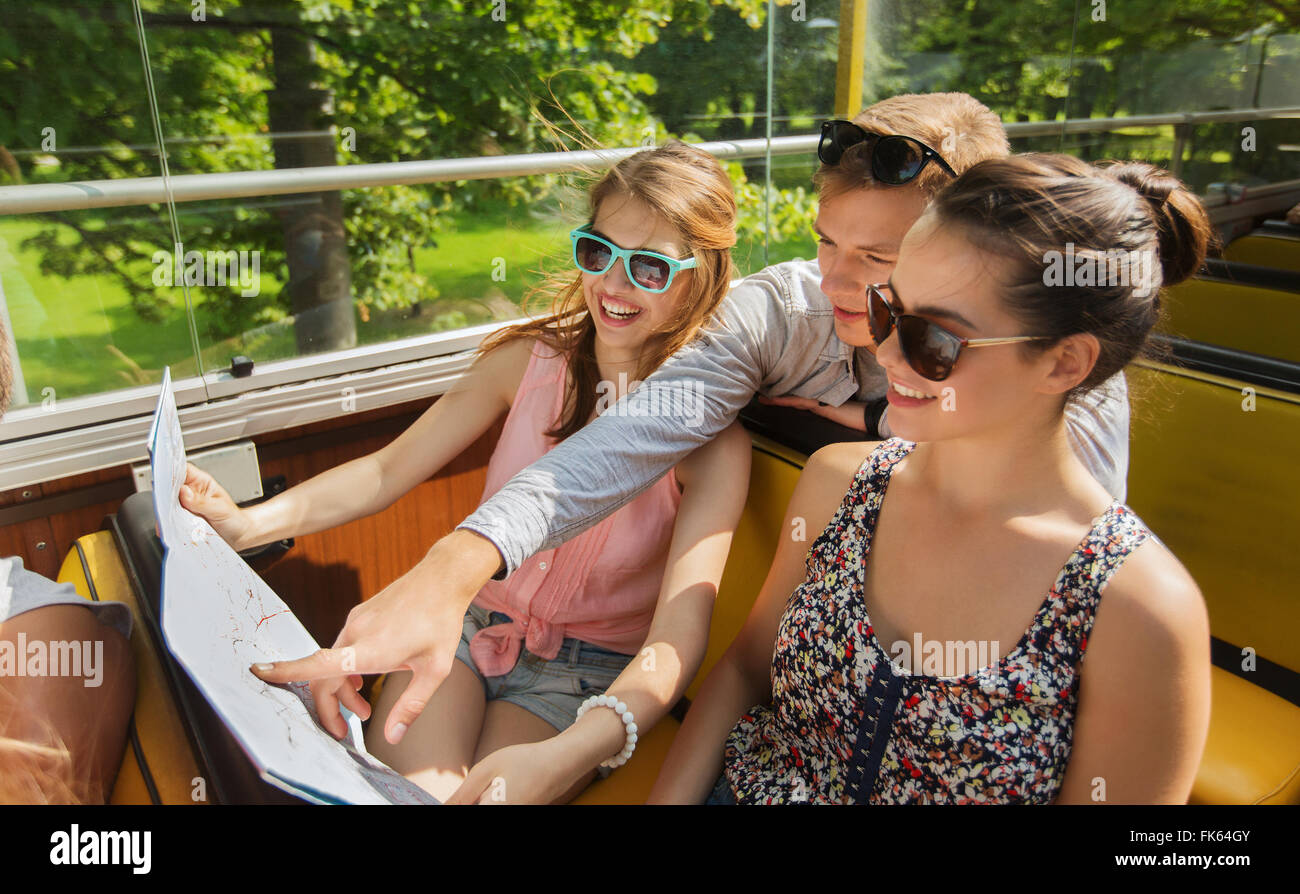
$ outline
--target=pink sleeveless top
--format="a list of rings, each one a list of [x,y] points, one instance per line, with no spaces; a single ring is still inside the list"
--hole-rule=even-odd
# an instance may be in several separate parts
[[[550,660],[557,656],[564,637],[571,637],[613,651],[634,655],[644,643],[656,606],[681,495],[672,469],[639,496],[591,528],[558,547],[534,555],[504,581],[490,581],[474,599],[481,608],[508,614],[513,621],[480,630],[470,641],[470,654],[482,674],[495,677],[509,672],[518,659],[522,641],[534,655]],[[535,340],[529,363],[488,466],[484,501],[512,477],[559,443],[545,435],[562,415],[567,370],[564,357]]]

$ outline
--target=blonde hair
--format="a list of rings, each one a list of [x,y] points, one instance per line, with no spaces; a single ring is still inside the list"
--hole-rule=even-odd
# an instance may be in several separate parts
[[[13,370],[11,353],[9,347],[9,339],[7,331],[4,325],[3,319],[0,319],[0,417],[8,410],[12,395]]]
[[[674,140],[633,155],[616,164],[589,191],[591,223],[605,198],[622,195],[642,201],[680,233],[697,266],[678,275],[689,276],[689,285],[658,332],[646,343],[634,378],[645,379],[670,356],[695,337],[713,315],[736,273],[729,250],[735,244],[736,206],[732,181],[716,160],[706,152]],[[586,424],[597,405],[599,370],[595,355],[595,323],[587,310],[580,274],[552,277],[530,295],[530,299],[550,298],[550,312],[544,317],[506,328],[485,339],[480,348],[481,354],[521,338],[535,338],[568,358],[569,383],[561,416],[547,436],[564,440]]]
[[[869,106],[851,120],[864,130],[879,135],[898,134],[916,139],[938,152],[959,175],[980,161],[1009,156],[1010,148],[1000,117],[967,93],[952,93],[906,94],[888,98]],[[822,200],[856,189],[871,187],[875,182],[871,170],[871,154],[866,144],[859,144],[846,150],[837,165],[819,165],[814,180]],[[930,162],[912,183],[931,199],[953,179],[936,164]]]

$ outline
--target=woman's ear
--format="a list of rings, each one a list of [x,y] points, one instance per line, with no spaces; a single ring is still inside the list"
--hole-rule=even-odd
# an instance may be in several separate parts
[[[1038,389],[1046,393],[1058,394],[1067,392],[1086,379],[1095,365],[1100,353],[1100,343],[1092,333],[1079,333],[1064,338],[1046,353],[1053,361]]]

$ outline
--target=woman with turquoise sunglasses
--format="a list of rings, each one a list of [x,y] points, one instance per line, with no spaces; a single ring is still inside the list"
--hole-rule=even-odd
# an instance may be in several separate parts
[[[488,582],[468,608],[444,608],[463,633],[451,671],[397,746],[385,741],[384,722],[408,685],[409,671],[394,674],[378,694],[366,741],[373,754],[451,803],[542,803],[569,800],[596,776],[627,762],[641,737],[678,701],[704,658],[713,600],[748,487],[750,443],[735,424],[605,520],[557,549],[539,553],[506,580]],[[318,476],[257,507],[239,510],[217,484],[191,465],[182,500],[238,548],[320,530],[381,510],[451,461],[504,416],[504,427],[488,467],[484,499],[643,380],[708,322],[729,286],[736,210],[731,181],[711,155],[676,142],[623,159],[591,189],[591,220],[572,234],[574,271],[551,279],[540,291],[553,302],[550,313],[489,337],[463,385],[437,400],[405,433],[379,452]],[[334,698],[313,687],[326,726],[339,736]],[[342,702],[366,719],[371,710],[357,692],[343,686]],[[660,406],[664,415],[695,412],[696,394]]]
[[[734,425],[594,528],[554,550],[539,553],[507,580],[488,583],[469,607],[452,672],[398,747],[387,744],[381,733],[392,700],[378,697],[371,740],[376,753],[450,803],[540,803],[570,800],[593,779],[627,762],[639,740],[679,699],[704,658],[713,600],[747,490],[750,442]],[[731,183],[714,158],[677,142],[633,155],[613,168],[591,191],[591,220],[570,235],[577,276],[555,278],[542,291],[553,301],[551,314],[494,335],[484,345],[482,363],[504,362],[511,366],[496,406],[510,405],[503,433],[488,469],[484,499],[559,441],[575,432],[649,374],[708,322],[730,281],[735,208]],[[692,412],[690,394],[679,405],[661,407],[664,413]]]
[[[573,262],[580,274],[578,283],[569,285],[568,300],[573,301],[580,292],[596,338],[593,345],[597,358],[626,378],[642,381],[672,352],[663,353],[668,343],[680,348],[710,315],[726,290],[727,279],[718,280],[718,270],[703,270],[678,278],[683,271],[696,271],[698,260],[685,249],[686,243],[677,227],[655,209],[655,202],[627,193],[606,198],[594,206],[593,221],[570,232]],[[655,200],[660,202],[668,198],[666,193]]]
[[[636,287],[654,294],[660,294],[668,290],[677,272],[696,267],[696,258],[676,259],[645,249],[632,250],[621,248],[594,231],[592,223],[571,231],[574,263],[579,270],[596,275],[604,274],[618,261],[623,261],[627,277]]]

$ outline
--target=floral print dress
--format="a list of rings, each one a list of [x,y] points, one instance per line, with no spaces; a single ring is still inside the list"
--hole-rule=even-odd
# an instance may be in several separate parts
[[[835,516],[809,549],[806,579],[790,597],[777,634],[772,675],[772,705],[756,707],[741,718],[726,740],[724,771],[739,803],[1049,803],[1057,796],[1070,757],[1079,668],[1103,587],[1128,554],[1151,534],[1131,509],[1116,501],[1101,515],[1068,560],[1019,643],[997,661],[966,675],[947,677],[916,674],[897,666],[876,639],[861,596],[866,563],[879,510],[893,467],[916,446],[896,438],[881,443],[859,469]]]

